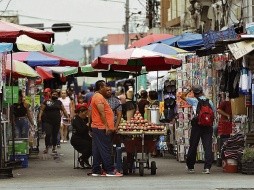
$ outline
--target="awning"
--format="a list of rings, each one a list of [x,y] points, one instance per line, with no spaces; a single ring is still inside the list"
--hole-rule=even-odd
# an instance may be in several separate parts
[[[68,66],[63,67],[57,66],[59,67],[38,67],[46,71],[47,72],[51,73],[62,74],[64,76],[73,75],[78,73],[78,67],[66,67]]]

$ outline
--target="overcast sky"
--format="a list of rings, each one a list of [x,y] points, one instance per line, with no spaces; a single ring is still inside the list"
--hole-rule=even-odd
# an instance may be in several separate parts
[[[4,9],[18,11],[20,18],[20,24],[43,23],[45,27],[50,27],[53,23],[68,22],[72,23],[73,29],[68,33],[57,33],[55,36],[55,44],[64,44],[76,39],[82,41],[86,41],[89,37],[100,38],[110,33],[122,33],[122,27],[125,22],[125,0],[111,0],[106,1],[100,0],[0,0],[0,6],[1,10],[6,10]],[[136,19],[144,21],[145,19],[145,8],[146,0],[130,0],[130,12],[135,12],[142,11],[142,16]],[[144,28],[140,28],[140,30],[145,30]],[[116,1],[118,2],[111,2]]]

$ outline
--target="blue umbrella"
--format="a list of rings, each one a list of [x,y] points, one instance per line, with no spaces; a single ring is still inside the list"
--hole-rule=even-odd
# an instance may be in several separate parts
[[[173,46],[189,50],[193,50],[198,49],[204,45],[202,36],[201,34],[193,33],[184,33],[181,35],[179,35],[172,38],[170,38],[163,40],[158,41],[155,43],[162,43],[171,46]]]
[[[140,48],[148,50],[153,51],[164,54],[174,56],[172,55],[177,55],[179,53],[186,53],[188,52],[184,50],[179,48],[174,47],[161,43],[153,43],[155,44],[151,44],[146,46],[140,47]]]

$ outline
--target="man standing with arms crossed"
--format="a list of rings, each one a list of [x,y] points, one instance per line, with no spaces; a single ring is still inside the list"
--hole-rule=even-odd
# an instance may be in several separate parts
[[[92,147],[93,157],[92,176],[101,176],[101,164],[103,164],[103,168],[106,172],[106,176],[111,177],[119,177],[124,176],[120,173],[114,171],[114,167],[111,158],[112,143],[111,134],[115,130],[114,123],[114,114],[110,106],[105,98],[107,96],[107,92],[108,88],[104,80],[100,80],[95,83],[95,93],[92,98],[90,106],[91,106],[92,130]]]

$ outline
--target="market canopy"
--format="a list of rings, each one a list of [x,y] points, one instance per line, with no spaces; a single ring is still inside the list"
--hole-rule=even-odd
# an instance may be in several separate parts
[[[14,76],[23,77],[21,76],[35,78],[37,77],[41,77],[39,75],[33,68],[26,64],[22,62],[15,60],[11,61],[9,58],[6,63],[6,73],[8,74],[12,73]]]
[[[153,43],[155,44],[151,44],[146,46],[144,46],[140,48],[144,49],[157,52],[160,53],[162,53],[168,55],[176,55],[182,53],[187,53],[188,51],[175,47],[160,43]]]
[[[141,47],[152,43],[157,41],[169,38],[174,37],[174,35],[168,34],[150,34],[132,43],[132,46],[131,44],[130,48],[137,47]]]
[[[195,33],[183,33],[183,34],[170,38],[162,40],[158,40],[158,41],[154,43],[160,43],[165,44],[171,46],[173,46],[188,50],[194,50],[198,49],[203,46],[204,46],[203,38],[201,34]]]
[[[43,43],[37,40],[33,39],[28,36],[24,35],[22,35],[18,37],[15,44],[13,45],[16,45],[18,51],[41,51],[52,52],[54,51],[54,47],[53,44],[51,44]]]
[[[38,66],[72,66],[77,67],[79,63],[78,62],[78,61],[68,59],[53,55],[53,54],[48,53],[40,51],[35,51],[37,52],[21,52],[13,53],[13,59],[16,60],[24,62],[33,67]]]
[[[171,70],[169,69],[174,68],[181,66],[181,60],[177,58],[167,55],[139,48],[132,48],[121,51],[107,54],[100,56],[92,62],[92,67],[96,69],[104,69],[109,70],[109,69],[113,70],[141,72],[143,65],[147,71],[169,70]]]
[[[73,75],[78,73],[78,67],[70,67],[66,66],[62,67],[61,66],[53,67],[47,67],[43,66],[45,67],[38,67],[40,68],[47,72],[51,73],[62,74],[64,76]]]
[[[17,37],[24,34],[34,39],[47,43],[53,43],[54,41],[54,33],[52,32],[45,31],[34,28],[29,27],[15,24],[1,20],[0,21],[0,41],[3,42],[9,42],[13,43],[15,42]]]
[[[79,76],[96,77],[98,77],[98,73],[101,73],[104,78],[114,77],[121,78],[128,78],[130,74],[134,76],[138,73],[134,73],[126,71],[122,71],[108,70],[98,69],[94,69],[91,64],[88,64],[84,66],[80,66],[80,72]],[[144,72],[140,73],[143,74],[144,74]]]
[[[36,68],[36,72],[41,76],[42,80],[49,80],[54,78],[54,77],[51,72],[49,72],[45,70],[39,66],[37,67]]]

